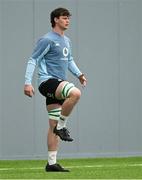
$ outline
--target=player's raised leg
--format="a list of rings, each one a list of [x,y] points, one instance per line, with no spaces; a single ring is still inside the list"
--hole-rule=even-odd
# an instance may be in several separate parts
[[[65,99],[64,103],[62,104],[62,108],[60,118],[57,125],[54,130],[54,133],[58,135],[62,140],[67,141],[72,141],[74,140],[70,137],[69,132],[66,128],[66,124],[68,116],[69,116],[73,109],[76,104],[80,98],[81,94],[80,90],[74,86],[75,85],[66,81],[64,81],[60,83],[57,89],[55,94],[57,99]]]

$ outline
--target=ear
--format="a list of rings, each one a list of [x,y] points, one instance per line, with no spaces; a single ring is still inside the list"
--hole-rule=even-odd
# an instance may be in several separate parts
[[[58,18],[56,16],[54,19],[55,23],[59,22],[58,21]]]

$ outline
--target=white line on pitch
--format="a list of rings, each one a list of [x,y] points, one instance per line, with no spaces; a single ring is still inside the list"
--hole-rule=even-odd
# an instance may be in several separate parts
[[[107,164],[105,165],[91,165],[77,166],[68,166],[65,168],[72,168],[70,169],[77,168],[104,168],[119,167],[142,167],[142,164],[122,164],[116,165],[118,164],[113,164],[111,165]],[[21,170],[40,170],[45,168],[43,167],[35,167],[29,168],[31,167],[27,168],[29,167],[18,168],[14,167],[16,168],[12,168],[8,167],[10,168],[0,168],[0,171],[6,171]]]

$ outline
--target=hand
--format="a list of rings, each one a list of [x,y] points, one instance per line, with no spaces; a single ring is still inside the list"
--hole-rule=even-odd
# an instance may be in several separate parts
[[[85,74],[83,74],[79,76],[79,80],[81,84],[85,87],[87,83],[87,81],[84,75]]]
[[[24,88],[24,94],[30,97],[32,97],[33,96],[35,92],[34,93],[34,89],[32,85],[25,85]]]

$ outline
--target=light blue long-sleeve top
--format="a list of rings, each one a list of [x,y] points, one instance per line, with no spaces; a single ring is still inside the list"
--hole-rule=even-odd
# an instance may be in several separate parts
[[[62,36],[59,34],[53,31],[51,31],[39,39],[33,52],[32,55],[29,59],[27,66],[25,77],[25,84],[32,84],[32,79],[33,75],[36,65],[38,66],[38,85],[39,85],[43,82],[51,78],[55,78],[63,80],[67,80],[67,72],[68,70],[77,77],[78,77],[82,74],[81,72],[74,61],[71,52],[71,43],[68,37],[64,36]]]

